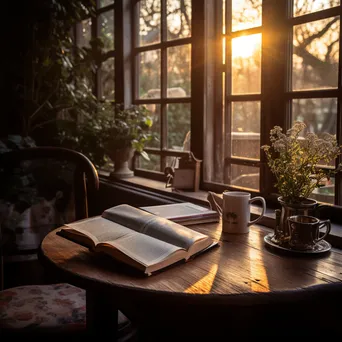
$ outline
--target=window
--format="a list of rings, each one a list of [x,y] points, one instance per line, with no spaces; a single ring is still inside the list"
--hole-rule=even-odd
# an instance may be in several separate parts
[[[134,167],[136,175],[165,180],[164,172],[165,166],[173,166],[177,157],[196,151],[195,156],[203,161],[201,189],[221,192],[225,189],[242,189],[271,198],[275,195],[273,176],[268,169],[265,156],[260,147],[269,143],[269,132],[276,124],[287,130],[295,120],[305,121],[309,130],[319,134],[326,132],[336,134],[341,144],[341,105],[342,93],[340,75],[340,17],[342,9],[340,0],[143,0],[121,1],[97,0],[96,17],[84,21],[77,26],[76,41],[82,46],[90,46],[91,38],[101,37],[104,44],[105,58],[96,72],[95,91],[98,97],[106,100],[145,105],[151,112],[154,120],[153,129],[159,139],[145,147],[150,157],[150,162],[137,156]],[[313,197],[319,201],[337,204],[341,204],[342,183],[338,174],[335,179],[330,179],[323,188],[315,190]],[[324,165],[328,168],[334,165]]]
[[[95,87],[94,92],[99,99],[114,101],[115,99],[115,43],[114,34],[115,30],[114,11],[114,0],[97,0],[97,6],[96,15],[95,17],[84,20],[76,26],[76,44],[80,47],[93,48],[92,42],[96,38],[100,38],[102,43],[101,49],[105,56],[101,61],[97,61],[100,67],[96,69],[95,73],[91,72],[90,77],[94,77],[94,81]]]
[[[159,172],[161,176],[166,166],[173,165],[177,157],[190,150],[191,102],[191,54],[192,42],[191,31],[192,11],[191,0],[142,0],[136,2],[134,9],[134,21],[133,58],[134,62],[133,99],[134,103],[145,105],[151,111],[154,122],[153,129],[158,139],[145,148],[151,160],[146,161],[140,157],[136,162],[136,174],[143,174],[144,170]]]
[[[214,112],[213,128],[214,134],[207,134],[206,141],[212,141],[213,150],[204,163],[213,163],[213,167],[207,167],[204,176],[205,187],[209,189],[221,183],[221,189],[239,188],[268,195],[273,194],[273,178],[266,166],[265,157],[260,149],[261,145],[269,143],[269,131],[275,124],[288,129],[296,119],[307,123],[307,129],[319,135],[324,132],[335,134],[341,143],[341,132],[339,128],[341,120],[340,107],[342,92],[340,78],[340,23],[341,5],[339,0],[281,0],[273,1],[251,0],[219,0],[215,3],[222,11],[216,11],[217,39],[220,43],[221,52],[217,51],[217,66],[215,76],[216,87],[215,96],[223,101],[218,101]],[[329,180],[323,188],[314,190],[313,198],[323,202],[341,204],[341,189],[339,177]],[[329,168],[334,165],[324,165]]]

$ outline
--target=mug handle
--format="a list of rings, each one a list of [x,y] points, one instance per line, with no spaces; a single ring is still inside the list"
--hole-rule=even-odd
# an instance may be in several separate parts
[[[323,226],[326,226],[326,231],[323,236],[319,238],[316,240],[315,241],[317,242],[323,240],[330,232],[331,228],[331,224],[330,220],[324,220],[319,223],[319,230],[325,227]]]
[[[258,216],[255,220],[251,221],[248,222],[248,226],[249,226],[256,223],[257,222],[264,216],[266,209],[266,203],[264,198],[259,196],[257,196],[249,200],[249,204],[251,204],[253,202],[258,200],[262,202],[262,212],[259,217]]]

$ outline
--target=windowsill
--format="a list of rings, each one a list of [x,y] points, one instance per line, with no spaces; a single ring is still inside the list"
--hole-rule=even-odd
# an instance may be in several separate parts
[[[189,201],[201,205],[208,206],[209,204],[207,200],[207,191],[200,190],[196,192],[175,190],[169,187],[167,189],[164,182],[149,179],[135,176],[131,178],[111,180],[116,182],[132,186],[132,185],[143,190],[146,190],[161,194],[167,195],[174,198],[177,201]],[[335,247],[342,248],[342,224],[336,224],[332,222],[331,227],[331,231],[327,240]],[[258,222],[262,225],[274,229],[275,225],[275,216],[274,209],[267,208],[263,218]],[[261,213],[261,209],[259,206],[251,204],[251,209],[252,219],[255,219]],[[111,181],[108,172],[100,171],[99,175],[107,181]]]

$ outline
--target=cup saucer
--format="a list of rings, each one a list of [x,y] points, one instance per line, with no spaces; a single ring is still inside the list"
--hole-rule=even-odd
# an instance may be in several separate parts
[[[272,237],[274,236],[274,233],[269,233],[264,237],[264,241],[267,246],[271,247],[280,251],[283,251],[288,252],[294,254],[318,254],[328,252],[331,248],[332,247],[330,243],[324,240],[317,242],[313,249],[309,250],[297,250],[289,247],[281,246],[272,241]]]

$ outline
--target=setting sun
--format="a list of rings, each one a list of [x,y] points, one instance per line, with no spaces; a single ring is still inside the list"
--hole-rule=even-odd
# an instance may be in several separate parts
[[[256,34],[252,35],[239,37],[232,39],[232,58],[248,58],[252,56],[255,52],[260,50],[261,42],[261,34]]]

